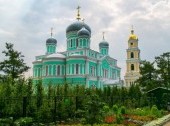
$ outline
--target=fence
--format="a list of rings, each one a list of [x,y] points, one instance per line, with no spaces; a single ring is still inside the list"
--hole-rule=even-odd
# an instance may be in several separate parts
[[[56,96],[52,97],[26,97],[10,98],[12,97],[6,98],[1,98],[0,101],[0,118],[14,117],[14,120],[19,118],[22,117],[33,117],[36,123],[42,122],[47,124],[51,122],[57,123],[61,123],[63,120],[67,122],[67,119],[75,119],[80,117],[81,119],[81,111],[79,114],[78,110],[84,110],[83,105],[87,103],[88,101],[88,96]],[[140,99],[134,99],[134,100],[129,97],[121,97],[123,98],[110,96],[111,97],[106,97],[102,99],[104,99],[104,103],[109,104],[110,104],[111,107],[113,104],[119,104],[127,106],[127,105],[131,106],[135,104],[134,102],[138,102],[139,105],[141,101]],[[147,97],[147,104],[151,106],[155,103],[154,102],[155,98],[151,97]]]

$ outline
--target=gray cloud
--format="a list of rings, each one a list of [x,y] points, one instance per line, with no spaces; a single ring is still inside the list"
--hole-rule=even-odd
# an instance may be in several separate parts
[[[13,0],[12,2],[9,0],[2,0],[0,3],[0,16],[1,20],[0,27],[0,53],[5,47],[5,42],[9,42],[14,43],[16,49],[22,52],[25,56],[25,60],[29,66],[32,66],[32,62],[36,55],[40,55],[45,53],[45,43],[46,39],[50,36],[50,28],[53,27],[54,29],[54,36],[58,42],[58,51],[64,51],[66,48],[66,42],[65,31],[68,25],[75,21],[76,13],[76,9],[77,5],[81,5],[81,14],[82,18],[85,18],[85,22],[91,27],[92,31],[92,39],[91,48],[98,51],[98,45],[102,38],[102,32],[105,31],[106,32],[105,39],[109,42],[110,46],[110,50],[109,54],[118,60],[118,64],[122,69],[122,78],[125,73],[125,66],[127,42],[130,32],[130,28],[133,23],[135,31],[139,38],[139,47],[141,50],[141,59],[153,60],[155,56],[157,56],[164,52],[170,51],[170,46],[169,42],[170,34],[169,36],[170,23],[170,5],[167,1],[163,0],[144,0],[136,2],[136,0],[127,0],[111,1],[93,0],[79,1],[79,3],[75,0],[50,0],[52,1],[46,0],[37,1],[35,0]],[[1,54],[0,59],[1,60],[4,58]],[[31,72],[27,74],[31,76]]]

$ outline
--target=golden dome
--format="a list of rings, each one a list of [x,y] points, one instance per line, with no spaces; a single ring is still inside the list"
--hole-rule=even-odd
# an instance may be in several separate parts
[[[132,39],[137,40],[138,38],[135,34],[131,34],[129,37],[129,39]]]
[[[131,30],[131,35],[130,33],[129,39],[137,40],[138,39],[137,35],[134,34],[134,30]]]

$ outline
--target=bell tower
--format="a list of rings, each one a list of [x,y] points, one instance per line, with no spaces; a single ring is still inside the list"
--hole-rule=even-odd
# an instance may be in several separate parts
[[[140,76],[140,68],[139,70],[140,62],[140,49],[138,47],[138,38],[134,33],[133,27],[132,26],[130,37],[129,35],[128,44],[128,49],[126,50],[127,54],[126,67],[126,73],[124,78],[125,80],[125,86],[128,87],[132,84],[134,84],[134,83]]]

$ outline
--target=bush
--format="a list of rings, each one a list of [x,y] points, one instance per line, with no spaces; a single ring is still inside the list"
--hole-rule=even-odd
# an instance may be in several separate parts
[[[0,124],[2,124],[3,125],[4,124],[4,125],[12,125],[13,122],[13,118],[11,117],[10,118],[3,118],[3,119],[0,119]],[[0,125],[1,126],[1,125]]]
[[[154,116],[158,118],[159,117],[161,117],[161,113],[158,109],[156,105],[153,105],[150,112],[152,116]]]
[[[21,118],[15,121],[14,124],[17,126],[32,126],[33,122],[33,119],[30,117],[24,117],[26,118]]]
[[[118,106],[117,105],[113,105],[113,107],[112,108],[114,113],[117,114],[118,112]]]
[[[105,105],[104,107],[103,105],[103,111],[106,113],[110,112],[109,111],[109,106]]]
[[[121,114],[126,114],[126,108],[123,106],[121,106],[120,111]]]
[[[122,114],[120,113],[119,112],[116,116],[116,120],[117,124],[121,124],[123,120]]]

